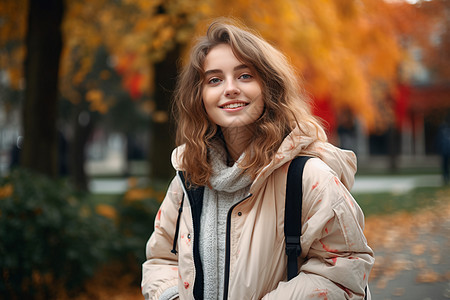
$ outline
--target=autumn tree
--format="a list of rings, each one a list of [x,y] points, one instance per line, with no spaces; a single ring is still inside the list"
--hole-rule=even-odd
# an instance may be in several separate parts
[[[150,104],[151,134],[149,159],[150,175],[153,179],[169,179],[173,176],[174,172],[170,162],[170,156],[174,146],[174,130],[176,126],[176,120],[172,120],[170,114],[170,105],[177,78],[179,59],[186,45],[193,35],[195,25],[202,15],[202,6],[204,1],[184,0],[159,1],[151,2],[140,0],[127,0],[125,6],[135,21],[131,27],[117,44],[117,34],[111,35],[116,37],[112,44],[108,43],[111,52],[118,60],[118,68],[131,95],[135,95],[140,93],[149,94]]]
[[[28,1],[24,0],[6,0],[1,2],[0,7],[0,18],[1,22],[0,31],[0,69],[2,73],[3,80],[2,85],[12,90],[18,90],[22,89],[23,67],[23,63],[25,55],[25,48],[24,43],[27,30],[27,21]],[[2,94],[3,97],[0,100],[2,104],[13,101]]]
[[[397,3],[375,0],[365,0],[361,1],[349,0],[328,1],[324,0],[312,1],[305,0],[293,1],[254,1],[250,2],[235,0],[219,1],[210,2],[206,14],[211,17],[232,16],[245,21],[245,24],[259,32],[264,37],[286,54],[297,69],[304,86],[317,103],[325,101],[332,111],[349,111],[358,116],[372,129],[386,121],[384,116],[386,109],[385,97],[376,95],[385,95],[392,92],[396,84],[399,66],[408,55],[402,44],[401,34],[410,32],[414,25],[409,21],[418,14],[411,5],[401,1]],[[198,31],[204,31],[205,23],[198,27]]]
[[[63,15],[63,0],[30,0],[29,5],[28,28],[26,40],[25,79],[26,83],[25,96],[23,107],[23,130],[24,140],[21,161],[22,166],[53,177],[57,176],[58,171],[57,150],[58,139],[56,127],[58,104],[58,79],[59,63],[62,46],[61,23]]]
[[[380,124],[388,127],[393,117],[392,106],[386,99],[393,98],[396,86],[399,81],[399,73],[408,57],[406,46],[414,31],[421,28],[423,38],[434,28],[444,28],[439,18],[431,25],[432,16],[444,15],[445,9],[429,9],[428,17],[423,17],[417,10],[437,4],[443,5],[449,1],[436,0],[416,6],[400,1],[356,0],[317,1],[301,0],[296,1],[184,0],[156,1],[136,0],[76,0],[67,2],[63,27],[64,44],[59,84],[61,95],[74,107],[73,118],[74,136],[84,136],[71,147],[81,154],[96,119],[106,116],[117,103],[116,90],[106,87],[105,82],[110,82],[111,74],[119,74],[130,103],[149,115],[152,122],[151,158],[152,176],[156,178],[168,178],[172,173],[169,156],[173,146],[173,136],[170,130],[170,99],[176,80],[177,68],[195,34],[204,34],[207,25],[214,17],[232,16],[242,20],[285,53],[297,69],[304,86],[315,101],[319,113],[324,111],[320,105],[324,102],[329,110],[335,112],[348,111],[352,114],[360,116],[368,126],[375,130]],[[7,71],[17,86],[21,75],[13,65],[12,54],[8,53],[0,58],[8,63]],[[0,30],[1,34],[11,40],[14,34],[7,30],[14,22],[12,18]],[[6,9],[24,1],[6,1],[9,5],[0,5],[0,15],[7,15]],[[103,59],[107,56],[108,66],[98,67],[99,52],[104,52]],[[91,122],[84,132],[80,122],[87,115]],[[84,158],[80,157],[72,163],[79,168],[83,166]],[[49,145],[53,144],[54,134],[52,129],[47,139]],[[15,57],[20,57],[21,51],[15,51]],[[418,22],[410,22],[412,17]],[[50,111],[45,116],[53,116]],[[52,3],[48,0],[42,3]]]
[[[417,26],[411,35],[414,39],[414,46],[419,46],[423,51],[423,61],[429,68],[433,80],[439,84],[446,83],[450,81],[450,1],[446,0],[435,0],[431,1],[420,1],[417,5],[421,13],[421,19],[420,26]]]

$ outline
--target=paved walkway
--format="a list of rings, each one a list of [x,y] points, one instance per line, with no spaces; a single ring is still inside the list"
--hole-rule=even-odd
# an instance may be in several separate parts
[[[401,193],[406,193],[417,187],[436,187],[442,185],[442,180],[440,175],[421,175],[401,176],[394,175],[390,176],[357,176],[351,192],[359,194],[368,193],[378,193],[382,192]],[[128,185],[127,179],[119,179],[95,179],[90,182],[90,188],[93,193],[110,194],[116,194],[126,192]]]
[[[418,187],[437,187],[442,186],[442,177],[439,175],[415,175],[405,176],[393,175],[391,176],[358,176],[356,177],[354,186],[351,191],[353,193],[377,193],[381,192],[402,193],[408,192]]]
[[[370,245],[374,249],[376,261],[370,276],[370,285],[373,300],[393,300],[397,299],[418,300],[440,300],[450,299],[450,258],[448,254],[450,243],[450,194],[443,192],[437,195],[441,200],[439,205],[411,213],[404,212],[390,215],[378,216],[369,216],[366,220],[365,233]]]

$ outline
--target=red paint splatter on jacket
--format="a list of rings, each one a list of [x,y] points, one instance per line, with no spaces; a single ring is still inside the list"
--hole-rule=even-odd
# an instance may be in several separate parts
[[[315,289],[314,292],[315,292],[315,296],[322,297],[323,297],[323,300],[328,300],[327,295],[328,297],[328,290],[326,289]]]
[[[345,291],[348,296],[350,297],[354,296],[353,295],[352,291],[338,283],[335,283],[338,287]]]
[[[345,196],[345,197],[348,202],[349,202],[352,207],[354,207],[353,201],[351,199],[346,193]]]
[[[312,190],[316,189],[319,184],[319,182],[317,182],[312,186]]]
[[[333,257],[332,259],[333,263],[333,265],[336,265],[337,261],[337,257]]]
[[[188,282],[184,282],[184,286],[186,290],[187,289],[189,288],[189,283]]]
[[[338,253],[339,251],[335,249],[332,249],[327,246],[321,241],[318,241],[321,243],[324,250],[332,253]]]

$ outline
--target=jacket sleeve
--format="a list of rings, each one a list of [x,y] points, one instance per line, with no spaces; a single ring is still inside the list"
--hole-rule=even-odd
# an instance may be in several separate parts
[[[171,299],[176,295],[178,283],[178,256],[172,253],[173,242],[178,214],[178,209],[182,199],[183,193],[179,182],[176,177],[172,181],[155,219],[154,230],[146,246],[146,256],[147,260],[143,263],[143,270],[141,288],[145,299],[158,299],[162,298]]]
[[[280,282],[277,288],[265,296],[264,299],[363,299],[370,271],[374,262],[373,253],[366,240],[363,233],[364,223],[364,217],[361,209],[333,171],[323,164],[317,158],[307,163],[305,167],[303,182],[303,200],[301,245],[302,249],[301,262],[298,276],[287,282]]]

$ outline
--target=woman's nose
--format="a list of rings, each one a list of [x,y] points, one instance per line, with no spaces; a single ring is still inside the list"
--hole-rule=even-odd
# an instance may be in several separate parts
[[[226,86],[225,92],[225,96],[228,97],[234,97],[240,94],[240,91],[235,82],[231,81],[229,81]]]

